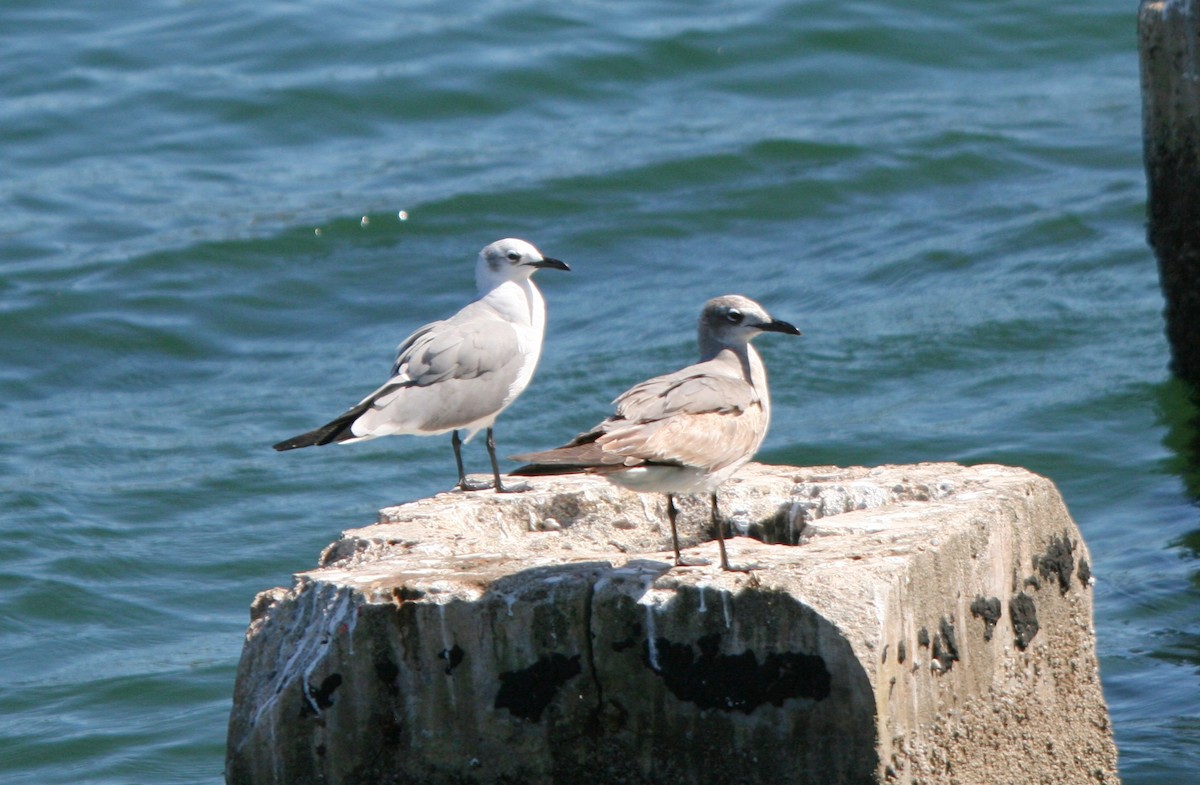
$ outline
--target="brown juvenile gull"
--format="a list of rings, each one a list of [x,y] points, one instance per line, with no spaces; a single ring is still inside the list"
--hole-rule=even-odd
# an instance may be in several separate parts
[[[530,277],[540,268],[571,269],[562,261],[545,256],[529,242],[511,238],[492,243],[480,251],[475,272],[478,297],[451,317],[422,326],[399,345],[389,380],[339,417],[314,430],[273,445],[279,451],[334,442],[351,443],[388,435],[435,435],[451,432],[460,490],[481,490],[493,487],[498,493],[525,490],[521,486],[504,487],[496,458],[493,426],[499,414],[521,394],[531,380],[542,349],[545,321],[545,301]],[[460,447],[484,427],[495,484],[469,483],[465,475]],[[467,431],[465,439],[460,440],[459,430]]]
[[[772,318],[760,304],[740,295],[727,295],[707,301],[700,316],[698,333],[700,361],[679,371],[647,380],[626,391],[615,400],[616,413],[561,448],[513,457],[529,463],[511,474],[527,476],[584,472],[601,475],[613,483],[635,491],[666,493],[676,566],[686,566],[680,556],[674,495],[710,493],[713,522],[717,531],[722,569],[730,570],[718,514],[716,489],[753,457],[765,437],[769,425],[770,405],[765,366],[749,342],[763,331],[800,335],[792,324]]]

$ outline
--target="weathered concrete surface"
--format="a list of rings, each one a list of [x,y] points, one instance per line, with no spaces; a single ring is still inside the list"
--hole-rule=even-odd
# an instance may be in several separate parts
[[[708,567],[671,569],[664,502],[584,477],[534,479],[534,491],[519,495],[451,493],[382,511],[380,524],[346,532],[292,588],[263,592],[256,601],[235,688],[226,776],[231,785],[254,783],[722,783],[1113,783],[1116,757],[1097,673],[1087,549],[1052,483],[1018,468],[927,464],[871,469],[748,467],[721,492],[721,508],[734,527],[796,546],[738,537],[729,542],[731,562],[759,565],[749,576]],[[717,561],[716,545],[705,531],[707,506],[697,499],[680,515],[687,557]]]
[[[1200,0],[1143,0],[1139,7],[1138,28],[1143,110],[1143,141],[1148,190],[1148,240],[1157,257],[1166,305],[1165,313],[1168,339],[1172,349],[1172,369],[1180,378],[1200,383]]]

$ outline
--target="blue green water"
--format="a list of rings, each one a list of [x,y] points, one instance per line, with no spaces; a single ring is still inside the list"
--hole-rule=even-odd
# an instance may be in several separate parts
[[[540,275],[551,318],[539,375],[497,427],[503,455],[549,446],[596,421],[631,382],[691,361],[699,304],[718,293],[744,292],[805,331],[804,339],[759,341],[773,376],[774,422],[760,459],[780,463],[1002,462],[1030,467],[1058,483],[1092,550],[1101,669],[1126,783],[1193,783],[1200,755],[1200,432],[1187,390],[1170,378],[1155,263],[1146,245],[1134,4],[1009,2],[455,2],[399,3],[8,0],[0,6],[0,519],[0,781],[23,784],[220,783],[233,677],[253,595],[308,567],[340,530],[373,521],[376,508],[445,490],[455,478],[448,440],[405,438],[279,455],[268,445],[331,417],[384,379],[395,344],[416,326],[449,313],[471,296],[474,253],[499,236],[522,236],[575,267],[573,273]],[[470,444],[470,470],[485,471],[483,445]]]

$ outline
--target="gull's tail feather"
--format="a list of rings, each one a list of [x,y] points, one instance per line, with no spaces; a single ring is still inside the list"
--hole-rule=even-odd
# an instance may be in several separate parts
[[[572,464],[547,464],[529,463],[507,473],[514,476],[553,476],[584,473],[589,467]]]
[[[606,452],[595,441],[599,433],[583,434],[570,444],[552,450],[511,456],[512,460],[528,462],[509,474],[520,476],[540,476],[585,473],[597,473],[601,474],[628,468],[621,457]]]
[[[371,401],[364,401],[334,420],[316,429],[290,438],[273,445],[273,449],[277,451],[284,451],[303,447],[324,445],[329,443],[345,441],[356,437],[352,430],[352,425],[371,405]]]

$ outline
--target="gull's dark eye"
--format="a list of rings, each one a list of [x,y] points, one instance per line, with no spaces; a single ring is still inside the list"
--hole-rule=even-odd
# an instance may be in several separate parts
[[[506,256],[508,260],[512,262],[516,262],[520,260],[521,256],[519,252],[513,251],[509,251]]]
[[[725,318],[732,324],[739,324],[743,319],[743,313],[739,310],[735,308],[731,308],[725,314]]]

